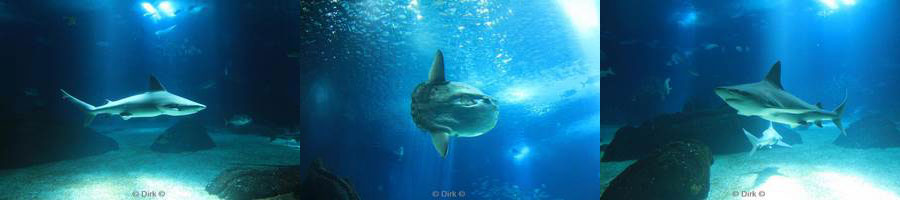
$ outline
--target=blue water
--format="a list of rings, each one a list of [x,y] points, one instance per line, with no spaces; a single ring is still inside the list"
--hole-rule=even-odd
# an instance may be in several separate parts
[[[2,81],[19,104],[41,102],[39,109],[53,113],[54,118],[80,124],[84,117],[75,106],[58,98],[59,88],[93,105],[145,92],[149,75],[157,76],[170,92],[205,105],[207,109],[188,116],[164,116],[123,120],[117,116],[99,116],[90,127],[99,130],[111,127],[129,134],[149,129],[154,134],[181,120],[195,118],[211,129],[214,141],[227,139],[227,144],[238,144],[242,137],[232,140],[228,132],[215,132],[224,126],[223,121],[237,115],[251,116],[254,124],[301,133],[300,150],[291,152],[303,167],[320,158],[331,171],[348,179],[363,199],[598,199],[601,119],[600,76],[601,53],[600,0],[532,1],[392,1],[388,0],[342,1],[231,1],[169,0],[173,10],[165,10],[159,1],[145,1],[156,10],[150,11],[139,1],[84,1],[22,2],[0,1],[0,37],[7,38],[3,50],[4,69],[12,71]],[[496,128],[479,137],[452,139],[447,159],[436,155],[428,134],[414,125],[409,112],[413,88],[427,78],[435,50],[443,50],[448,80],[466,83],[478,88],[499,101],[500,113]],[[140,152],[144,145],[130,140],[118,151]],[[255,162],[294,163],[294,159],[249,158]],[[211,148],[207,153],[242,151],[233,146]],[[8,106],[11,111],[27,113],[32,107]],[[159,175],[180,167],[165,164]],[[38,192],[23,189],[11,192],[13,199],[17,194]],[[77,170],[63,176],[79,176]],[[114,130],[110,137],[121,140]],[[204,172],[198,180],[210,176]]]

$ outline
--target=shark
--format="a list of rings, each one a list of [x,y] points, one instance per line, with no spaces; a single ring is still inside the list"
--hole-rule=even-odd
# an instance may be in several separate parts
[[[758,138],[750,133],[745,129],[743,129],[745,135],[750,143],[751,143],[752,147],[751,151],[748,156],[752,156],[756,150],[760,148],[769,147],[773,145],[776,145],[791,148],[792,146],[788,144],[783,142],[783,138],[773,127],[773,123],[770,121],[767,129],[762,132],[762,136]]]
[[[206,106],[168,92],[155,76],[150,76],[149,83],[149,91],[114,101],[107,100],[107,103],[101,106],[94,106],[76,98],[64,90],[60,89],[63,95],[63,99],[68,100],[79,107],[88,116],[83,126],[89,126],[97,114],[103,114],[118,115],[124,120],[141,117],[154,117],[162,115],[181,116],[193,114],[205,109]]]
[[[476,137],[482,135],[494,128],[498,120],[499,111],[498,102],[475,87],[459,82],[448,81],[445,76],[443,53],[438,49],[431,67],[428,80],[416,86],[411,96],[411,113],[413,121],[417,127],[429,133],[435,149],[442,158],[446,158],[449,146],[449,140],[451,136],[458,137]]]
[[[783,87],[781,81],[781,62],[777,61],[771,68],[766,76],[762,81],[730,86],[715,87],[714,92],[731,107],[737,110],[739,115],[748,116],[758,116],[769,121],[789,125],[792,129],[801,126],[808,126],[812,124],[822,127],[822,120],[831,120],[835,126],[839,128],[842,135],[846,135],[846,132],[841,123],[841,118],[847,99],[847,93],[835,110],[824,110],[821,103],[813,105],[806,102],[786,91]]]

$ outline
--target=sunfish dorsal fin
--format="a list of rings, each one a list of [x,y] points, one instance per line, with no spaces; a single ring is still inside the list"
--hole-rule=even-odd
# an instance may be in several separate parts
[[[777,61],[771,68],[764,80],[768,82],[777,88],[783,90],[783,87],[781,83],[781,62]]]
[[[435,56],[432,66],[431,70],[430,70],[428,82],[435,83],[442,83],[446,82],[444,70],[444,63],[442,51],[438,50]]]
[[[149,81],[149,90],[150,92],[161,91],[167,91],[155,76],[151,75]]]

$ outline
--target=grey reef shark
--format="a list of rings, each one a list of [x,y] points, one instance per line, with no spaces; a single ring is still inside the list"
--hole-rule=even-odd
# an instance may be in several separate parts
[[[176,95],[168,92],[158,80],[155,76],[150,76],[149,83],[149,90],[145,92],[115,101],[107,100],[107,103],[101,106],[93,106],[78,99],[61,89],[64,98],[78,106],[87,116],[84,126],[90,125],[96,115],[103,114],[118,115],[124,120],[141,117],[153,117],[163,115],[178,116],[189,115],[200,111],[206,108],[206,106]]]
[[[781,80],[781,62],[777,61],[771,68],[766,77],[762,81],[758,82],[714,88],[714,92],[731,107],[737,110],[739,115],[748,116],[757,116],[770,121],[789,125],[792,129],[801,126],[808,126],[812,124],[822,127],[822,120],[831,120],[844,136],[846,132],[841,123],[841,116],[843,112],[847,98],[847,93],[838,107],[832,111],[824,110],[821,103],[814,105],[810,104],[787,92],[782,85]]]

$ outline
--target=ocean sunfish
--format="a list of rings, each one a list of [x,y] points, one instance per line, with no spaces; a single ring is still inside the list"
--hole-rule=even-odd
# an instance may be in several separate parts
[[[439,49],[436,54],[429,76],[428,80],[416,86],[412,94],[411,111],[412,118],[417,127],[430,133],[433,145],[442,158],[446,157],[449,148],[448,144],[450,136],[465,137],[474,137],[482,135],[494,128],[498,120],[499,112],[497,102],[491,97],[474,87],[463,83],[447,81],[445,77],[443,55]]]

